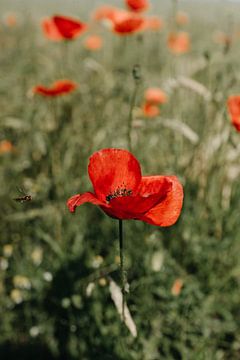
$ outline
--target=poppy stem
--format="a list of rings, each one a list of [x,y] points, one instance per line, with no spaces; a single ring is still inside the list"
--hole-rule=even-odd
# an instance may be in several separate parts
[[[132,128],[133,116],[133,112],[136,100],[138,88],[140,78],[139,71],[141,70],[137,69],[140,67],[137,65],[135,65],[133,69],[133,76],[135,81],[135,85],[133,93],[131,98],[130,105],[128,120],[127,134],[127,138],[128,148],[131,153],[132,150],[132,141],[131,136]]]
[[[172,0],[172,14],[170,22],[170,25],[171,31],[175,32],[177,30],[176,27],[176,17],[178,9],[178,0]]]
[[[124,267],[123,248],[123,222],[120,218],[119,220],[119,240],[120,258],[120,266],[121,282],[122,300],[122,321],[126,320],[125,319],[125,282]]]

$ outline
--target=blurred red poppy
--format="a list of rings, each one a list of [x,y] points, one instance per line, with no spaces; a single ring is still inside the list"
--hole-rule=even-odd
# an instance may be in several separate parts
[[[148,30],[157,31],[162,29],[164,25],[163,21],[160,17],[154,16],[147,16],[149,17],[145,17],[145,29]]]
[[[188,14],[182,11],[178,11],[180,12],[177,12],[176,17],[175,19],[177,24],[180,25],[185,25],[189,23],[189,19]]]
[[[160,113],[159,105],[160,105],[167,102],[168,98],[164,91],[159,88],[155,87],[151,87],[153,88],[149,88],[146,90],[144,95],[145,101],[143,105],[143,112],[144,116],[149,117],[155,117],[159,115]]]
[[[147,102],[146,101],[143,105],[143,108],[142,108],[144,116],[146,117],[150,117],[150,118],[158,116],[160,113],[160,108],[157,106]]]
[[[89,50],[94,51],[98,50],[102,48],[103,42],[102,37],[101,37],[97,35],[90,35],[85,39],[84,44],[85,48],[87,48]]]
[[[115,22],[113,28],[114,32],[120,35],[128,35],[133,34],[140,31],[144,29],[145,23],[145,19],[139,16],[136,16],[129,14],[127,17],[120,21]]]
[[[180,295],[182,288],[184,284],[182,279],[180,278],[179,278],[175,280],[172,286],[171,291],[171,292],[173,296],[177,296]]]
[[[10,14],[6,14],[4,17],[4,23],[9,27],[15,27],[17,24],[17,18],[16,14],[12,13]]]
[[[67,205],[70,211],[74,212],[76,208],[84,203],[89,202],[100,207],[106,214],[114,218],[121,219],[133,219],[143,221],[153,225],[162,226],[169,226],[174,224],[177,220],[181,212],[183,200],[183,188],[176,176],[142,176],[140,165],[137,160],[131,153],[126,150],[116,149],[111,148],[101,150],[94,153],[90,158],[88,169],[89,176],[93,186],[94,192],[87,192],[73,196],[67,201]]]
[[[7,140],[4,140],[0,141],[0,155],[3,154],[12,152],[14,148],[11,142]]]
[[[147,103],[152,104],[161,104],[166,103],[168,99],[166,93],[162,90],[161,89],[156,87],[151,87],[153,88],[148,88],[145,92],[145,99]]]
[[[233,125],[236,129],[238,131],[240,131],[240,95],[233,95],[229,97],[227,102],[228,108],[229,113],[231,118],[231,121]]]
[[[125,0],[126,4],[132,11],[139,12],[147,10],[149,6],[149,1],[147,0]]]
[[[77,84],[73,82],[70,80],[59,80],[55,82],[49,87],[47,87],[43,85],[39,85],[34,87],[32,91],[33,91],[34,94],[37,94],[48,97],[53,97],[61,95],[67,94],[73,91],[77,88]]]
[[[87,25],[83,23],[78,20],[68,17],[62,16],[52,16],[54,17],[44,19],[42,22],[42,28],[45,35],[48,39],[55,41],[68,40],[72,40],[76,38],[82,34],[86,29]]]
[[[190,41],[189,34],[185,32],[178,32],[174,33],[170,33],[168,37],[168,46],[169,48],[173,53],[179,55],[188,52],[190,48]]]
[[[113,24],[117,22],[121,21],[127,17],[128,17],[128,12],[125,10],[116,8],[112,6],[104,5],[95,10],[93,16],[94,20],[98,20],[99,21],[104,20],[108,20]]]

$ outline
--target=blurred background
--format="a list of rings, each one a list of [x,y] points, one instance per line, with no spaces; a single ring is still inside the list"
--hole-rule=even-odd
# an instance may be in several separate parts
[[[231,123],[226,104],[228,96],[239,93],[240,19],[240,3],[231,1],[150,1],[150,8],[134,16],[142,17],[148,26],[123,35],[113,31],[114,23],[106,16],[96,16],[97,10],[107,4],[128,12],[125,1],[1,0],[0,5],[0,233],[0,359],[134,359],[138,360],[175,359],[240,359],[240,324],[239,301],[240,269],[239,185],[240,163],[239,134]],[[92,189],[87,170],[88,159],[93,152],[106,147],[130,148],[140,162],[143,174],[177,175],[184,187],[184,206],[178,222],[170,228],[155,227],[139,221],[124,221],[124,249],[126,276],[129,286],[127,305],[131,315],[127,324],[122,324],[115,301],[120,285],[119,267],[118,224],[90,203],[79,208],[73,216],[65,204],[69,196]],[[88,24],[88,29],[74,40],[52,41],[42,27],[42,19],[55,14],[69,16]],[[40,84],[49,88],[58,79],[69,79],[78,85],[74,92],[60,96],[43,96],[33,89]],[[155,103],[148,100],[146,91],[150,88],[161,90],[161,99]],[[32,201],[20,200],[30,194]],[[133,77],[133,69],[139,72]]]

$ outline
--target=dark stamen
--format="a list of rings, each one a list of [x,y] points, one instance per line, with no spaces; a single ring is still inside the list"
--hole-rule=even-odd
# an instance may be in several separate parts
[[[109,194],[109,195],[106,196],[106,201],[109,202],[113,199],[119,197],[131,196],[132,194],[132,190],[130,190],[125,187],[123,188],[117,188],[114,192]],[[123,185],[124,187],[124,184]]]

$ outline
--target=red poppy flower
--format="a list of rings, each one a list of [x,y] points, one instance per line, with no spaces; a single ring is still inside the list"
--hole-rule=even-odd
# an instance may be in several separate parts
[[[170,33],[168,37],[168,46],[169,48],[173,53],[179,55],[188,52],[190,48],[190,41],[189,34],[185,32],[179,32],[175,33]]]
[[[16,14],[12,13],[10,14],[8,14],[4,16],[4,20],[5,24],[9,27],[15,27],[17,24],[17,18]]]
[[[108,215],[114,218],[121,219],[134,219],[143,221],[158,226],[169,226],[174,224],[177,220],[181,211],[183,200],[183,188],[176,176],[142,176],[140,165],[135,157],[127,150],[115,149],[110,148],[101,150],[94,153],[90,158],[88,169],[89,176],[93,186],[94,192],[87,192],[75,195],[70,198],[67,203],[68,207],[71,212],[75,211],[76,207],[88,202],[99,206]]]
[[[78,20],[63,16],[52,16],[54,17],[44,19],[42,22],[42,28],[44,33],[47,38],[54,41],[67,40],[72,40],[79,36],[86,30],[87,26],[83,23]]]
[[[160,88],[154,87],[150,88],[148,88],[145,92],[145,99],[147,103],[152,104],[162,104],[167,102],[167,96],[164,91],[163,92]]]
[[[145,20],[141,17],[137,16],[134,16],[130,14],[127,17],[120,21],[115,22],[114,24],[113,31],[120,35],[127,35],[135,33],[143,29],[144,29],[145,24]]]
[[[7,140],[3,140],[1,141],[0,142],[0,155],[3,154],[12,152],[14,148],[13,144],[9,141]]]
[[[101,37],[97,35],[92,35],[90,36],[89,36],[85,39],[84,44],[85,48],[87,48],[89,50],[94,51],[98,50],[102,48],[103,41]]]
[[[142,111],[143,109],[143,115],[146,117],[152,118],[158,116],[160,113],[160,108],[158,106],[154,105],[151,103],[145,102],[143,105]]]
[[[176,296],[180,295],[182,288],[184,284],[183,280],[181,278],[177,278],[179,279],[176,279],[172,286],[171,291],[172,295]]]
[[[48,97],[53,97],[61,95],[67,94],[73,91],[77,88],[77,84],[73,82],[70,80],[59,80],[55,82],[49,87],[47,87],[43,85],[39,85],[34,87],[32,91],[33,91],[34,94],[37,94]]]
[[[147,10],[149,6],[149,1],[147,0],[125,0],[126,2],[126,4],[132,11],[139,12]]]
[[[114,8],[116,7],[110,6],[105,5],[100,7],[95,10],[93,16],[94,20],[108,20],[112,23],[114,24],[115,23],[121,21],[125,18],[128,17],[128,12],[122,9]]]
[[[180,11],[176,14],[176,18],[175,19],[177,24],[180,25],[185,25],[189,23],[189,19],[188,14],[182,11]]]
[[[227,106],[228,104],[228,109],[231,119],[233,126],[235,127],[237,131],[240,131],[240,95],[233,95],[228,98]]]
[[[154,16],[147,16],[149,17],[145,17],[145,29],[148,30],[154,31],[158,31],[162,29],[164,25],[163,21],[160,17]]]

